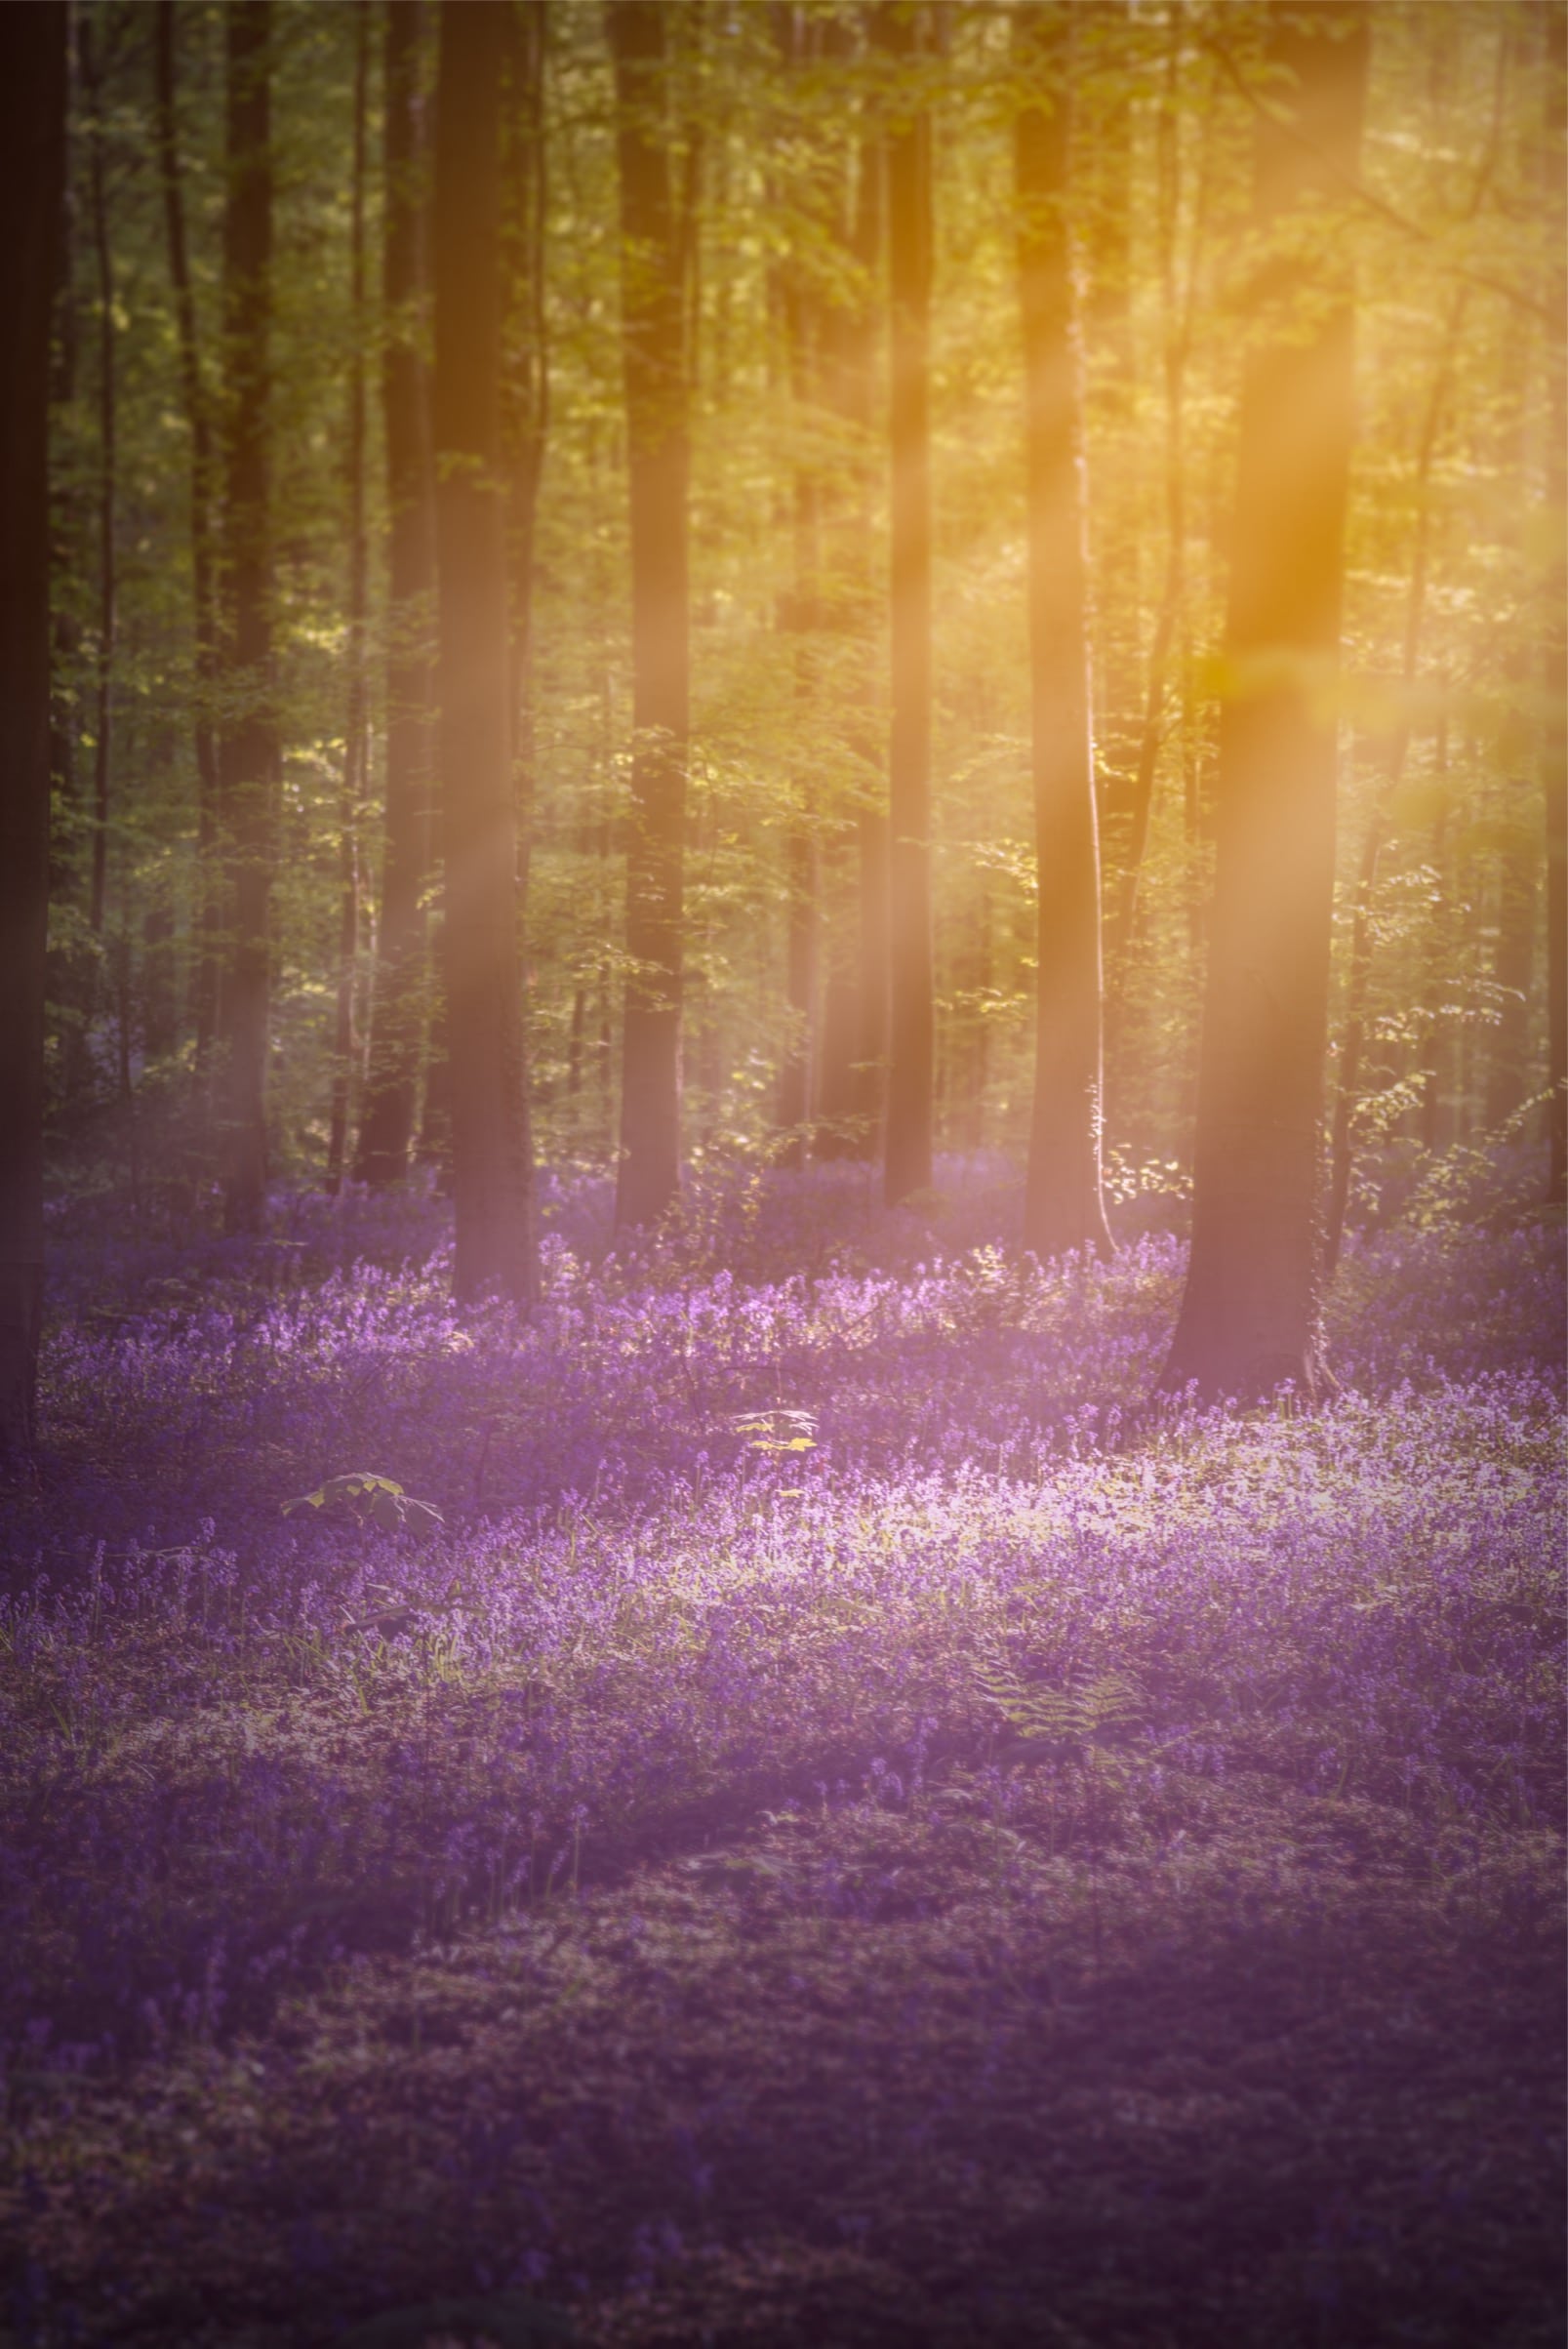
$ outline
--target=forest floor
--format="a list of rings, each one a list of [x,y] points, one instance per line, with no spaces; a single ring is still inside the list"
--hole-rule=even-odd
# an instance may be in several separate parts
[[[0,2343],[209,2349],[494,2343],[1009,2345],[1054,2349],[1532,2349],[1563,2338],[1563,1238],[1504,1193],[1433,1181],[1347,1252],[1329,1309],[1341,1395],[1317,1413],[1146,1408],[1179,1295],[1183,1250],[1151,1205],[1112,1264],[1036,1267],[1008,1246],[1006,1183],[971,1167],[914,1215],[880,1216],[857,1174],[731,1179],[700,1188],[680,1230],[632,1258],[606,1252],[602,1185],[549,1186],[543,1309],[454,1312],[438,1204],[280,1198],[262,1242],[125,1226],[111,1200],[60,1211],[38,1488],[5,1499],[0,1598]],[[328,1486],[349,1471],[387,1478],[399,1493]]]

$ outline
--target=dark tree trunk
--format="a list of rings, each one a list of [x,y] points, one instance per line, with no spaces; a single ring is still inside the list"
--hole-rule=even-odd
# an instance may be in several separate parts
[[[341,1187],[347,1149],[351,1095],[357,1052],[356,997],[360,917],[359,831],[365,789],[368,740],[366,695],[367,547],[365,518],[365,189],[370,31],[370,13],[363,6],[356,19],[350,209],[350,304],[351,344],[348,367],[345,465],[348,516],[347,668],[344,747],[340,820],[340,910],[333,1071],[326,1177],[328,1193],[336,1195]]]
[[[33,6],[0,9],[0,313],[7,325],[7,359],[0,376],[0,1472],[25,1468],[33,1449],[43,1285],[44,1003],[49,884],[50,740],[50,520],[48,485],[51,322],[64,176],[67,21],[57,0],[34,0]]]
[[[1043,1258],[1085,1247],[1107,1252],[1111,1244],[1101,1193],[1102,966],[1099,862],[1089,672],[1079,352],[1066,224],[1072,45],[1070,10],[1057,1],[1019,10],[1013,24],[1022,88],[1016,150],[1027,469],[1032,760],[1038,894],[1036,1063],[1024,1223],[1024,1244]]]
[[[384,21],[384,214],[382,286],[384,340],[382,378],[388,518],[388,568],[384,837],[371,1048],[354,1178],[379,1187],[398,1182],[408,1173],[426,1015],[426,925],[422,900],[431,862],[431,722],[430,604],[434,583],[434,534],[427,370],[421,349],[428,303],[426,250],[428,153],[420,67],[424,11],[421,0],[388,0]]]
[[[457,1292],[466,1298],[493,1284],[521,1304],[537,1296],[538,1275],[517,911],[504,496],[501,429],[502,285],[502,99],[506,26],[503,10],[480,0],[445,0],[441,15],[434,236],[436,511],[439,575],[440,776],[445,886],[442,933],[450,1069]]]
[[[261,1226],[266,1183],[265,1097],[270,988],[269,912],[275,862],[275,808],[278,759],[272,698],[269,442],[272,195],[270,134],[270,0],[236,0],[225,14],[227,186],[223,226],[223,322],[227,373],[223,417],[224,536],[223,684],[228,710],[219,751],[222,843],[230,879],[231,943],[221,992],[221,1126],[225,1230],[256,1233]]]
[[[683,835],[689,719],[688,495],[689,442],[684,345],[682,242],[672,195],[669,146],[665,136],[666,7],[652,0],[611,0],[605,19],[616,75],[622,269],[622,313],[629,471],[634,739],[627,855],[626,987],[617,1225],[637,1227],[661,1216],[678,1190]]]
[[[888,808],[889,960],[889,1064],[884,1151],[884,1198],[891,1206],[931,1186],[934,1096],[934,1020],[931,907],[931,542],[929,360],[932,258],[931,128],[928,110],[905,100],[894,116],[886,142],[886,199],[891,328],[891,713]],[[874,22],[879,40],[892,61],[919,67],[925,27],[918,11],[884,0]]]
[[[1191,1258],[1164,1386],[1251,1400],[1290,1380],[1310,1398],[1327,1383],[1318,1325],[1318,1160],[1326,1036],[1336,809],[1336,726],[1322,711],[1323,682],[1337,663],[1343,589],[1343,540],[1353,420],[1352,307],[1349,287],[1326,260],[1272,264],[1257,295],[1265,313],[1244,379],[1226,640],[1231,686],[1221,710],[1215,893],[1199,1077]],[[1350,3],[1305,12],[1270,9],[1266,55],[1281,76],[1256,133],[1254,221],[1265,236],[1286,223],[1305,244],[1298,207],[1335,194],[1357,166],[1370,43],[1367,12]],[[1325,223],[1310,249],[1327,253],[1334,239]]]
[[[77,797],[77,718],[74,672],[80,633],[67,584],[74,575],[80,541],[79,497],[70,477],[60,477],[52,484],[51,631],[51,775],[60,807],[73,808]],[[77,112],[75,46],[67,4],[65,114],[62,197],[59,207],[52,298],[51,406],[67,412],[76,395],[80,341],[76,274],[77,217],[71,148],[72,123]],[[70,886],[63,852],[65,827],[54,831],[51,855],[51,895],[61,898]]]
[[[1568,569],[1559,550],[1547,583],[1547,613],[1541,660],[1546,712],[1542,765],[1546,817],[1549,1107],[1548,1202],[1559,1206],[1568,1204]],[[1568,505],[1568,269],[1564,261],[1565,82],[1568,78],[1568,21],[1560,5],[1547,11],[1547,111],[1544,178],[1556,256],[1550,297],[1548,489],[1549,513],[1560,531]]]
[[[531,5],[505,9],[506,35],[503,221],[504,295],[502,428],[507,490],[507,560],[510,601],[510,698],[519,845],[519,891],[526,900],[536,791],[532,669],[536,517],[548,429],[549,376],[544,297],[544,236],[547,197],[544,106],[544,64],[548,0],[531,0]]]
[[[216,473],[210,407],[201,374],[195,308],[188,261],[176,102],[178,19],[174,0],[159,0],[155,48],[156,141],[171,281],[174,295],[181,388],[191,444],[190,512],[196,692],[192,710],[197,782],[198,940],[195,980],[195,1029],[198,1059],[209,1053],[216,1032],[222,911],[217,885],[219,782],[218,746],[213,717],[218,628],[213,550]]]
[[[76,21],[83,91],[89,109],[88,158],[93,242],[98,277],[99,340],[97,397],[99,437],[98,516],[99,521],[94,770],[88,925],[96,941],[102,939],[105,912],[113,720],[113,674],[117,630],[116,467],[117,385],[115,335],[115,289],[107,193],[101,61],[92,14],[84,11]]]

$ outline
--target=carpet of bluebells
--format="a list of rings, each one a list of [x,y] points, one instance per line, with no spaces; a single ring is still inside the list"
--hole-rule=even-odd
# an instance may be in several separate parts
[[[1151,1402],[1184,1275],[1173,1200],[1130,1200],[1115,1260],[1039,1266],[1016,1250],[1017,1191],[1000,1165],[951,1163],[916,1212],[881,1213],[863,1170],[710,1177],[657,1242],[611,1245],[608,1186],[589,1174],[544,1184],[543,1306],[454,1308],[448,1213],[437,1198],[278,1196],[263,1240],[232,1243],[78,1201],[57,1217],[38,1486],[0,1501],[0,2344],[206,2345],[515,2341],[1136,2345],[1539,2344],[1562,2338],[1563,1235],[1480,1162],[1402,1195],[1349,1244],[1328,1310],[1338,1397],[1316,1412]]]

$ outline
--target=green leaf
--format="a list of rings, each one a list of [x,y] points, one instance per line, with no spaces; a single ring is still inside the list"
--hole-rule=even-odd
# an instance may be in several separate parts
[[[281,1512],[286,1518],[303,1510],[345,1510],[362,1523],[373,1522],[383,1530],[394,1532],[408,1526],[426,1531],[444,1520],[434,1505],[409,1497],[399,1481],[371,1472],[350,1472],[327,1479],[316,1490],[282,1503]]]

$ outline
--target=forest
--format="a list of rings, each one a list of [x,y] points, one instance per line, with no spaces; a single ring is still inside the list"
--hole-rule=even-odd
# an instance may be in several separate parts
[[[895,2349],[1547,2349],[1562,2339],[1568,1007],[1568,7],[1563,0],[0,0],[0,2349],[505,2349],[534,2342]]]

